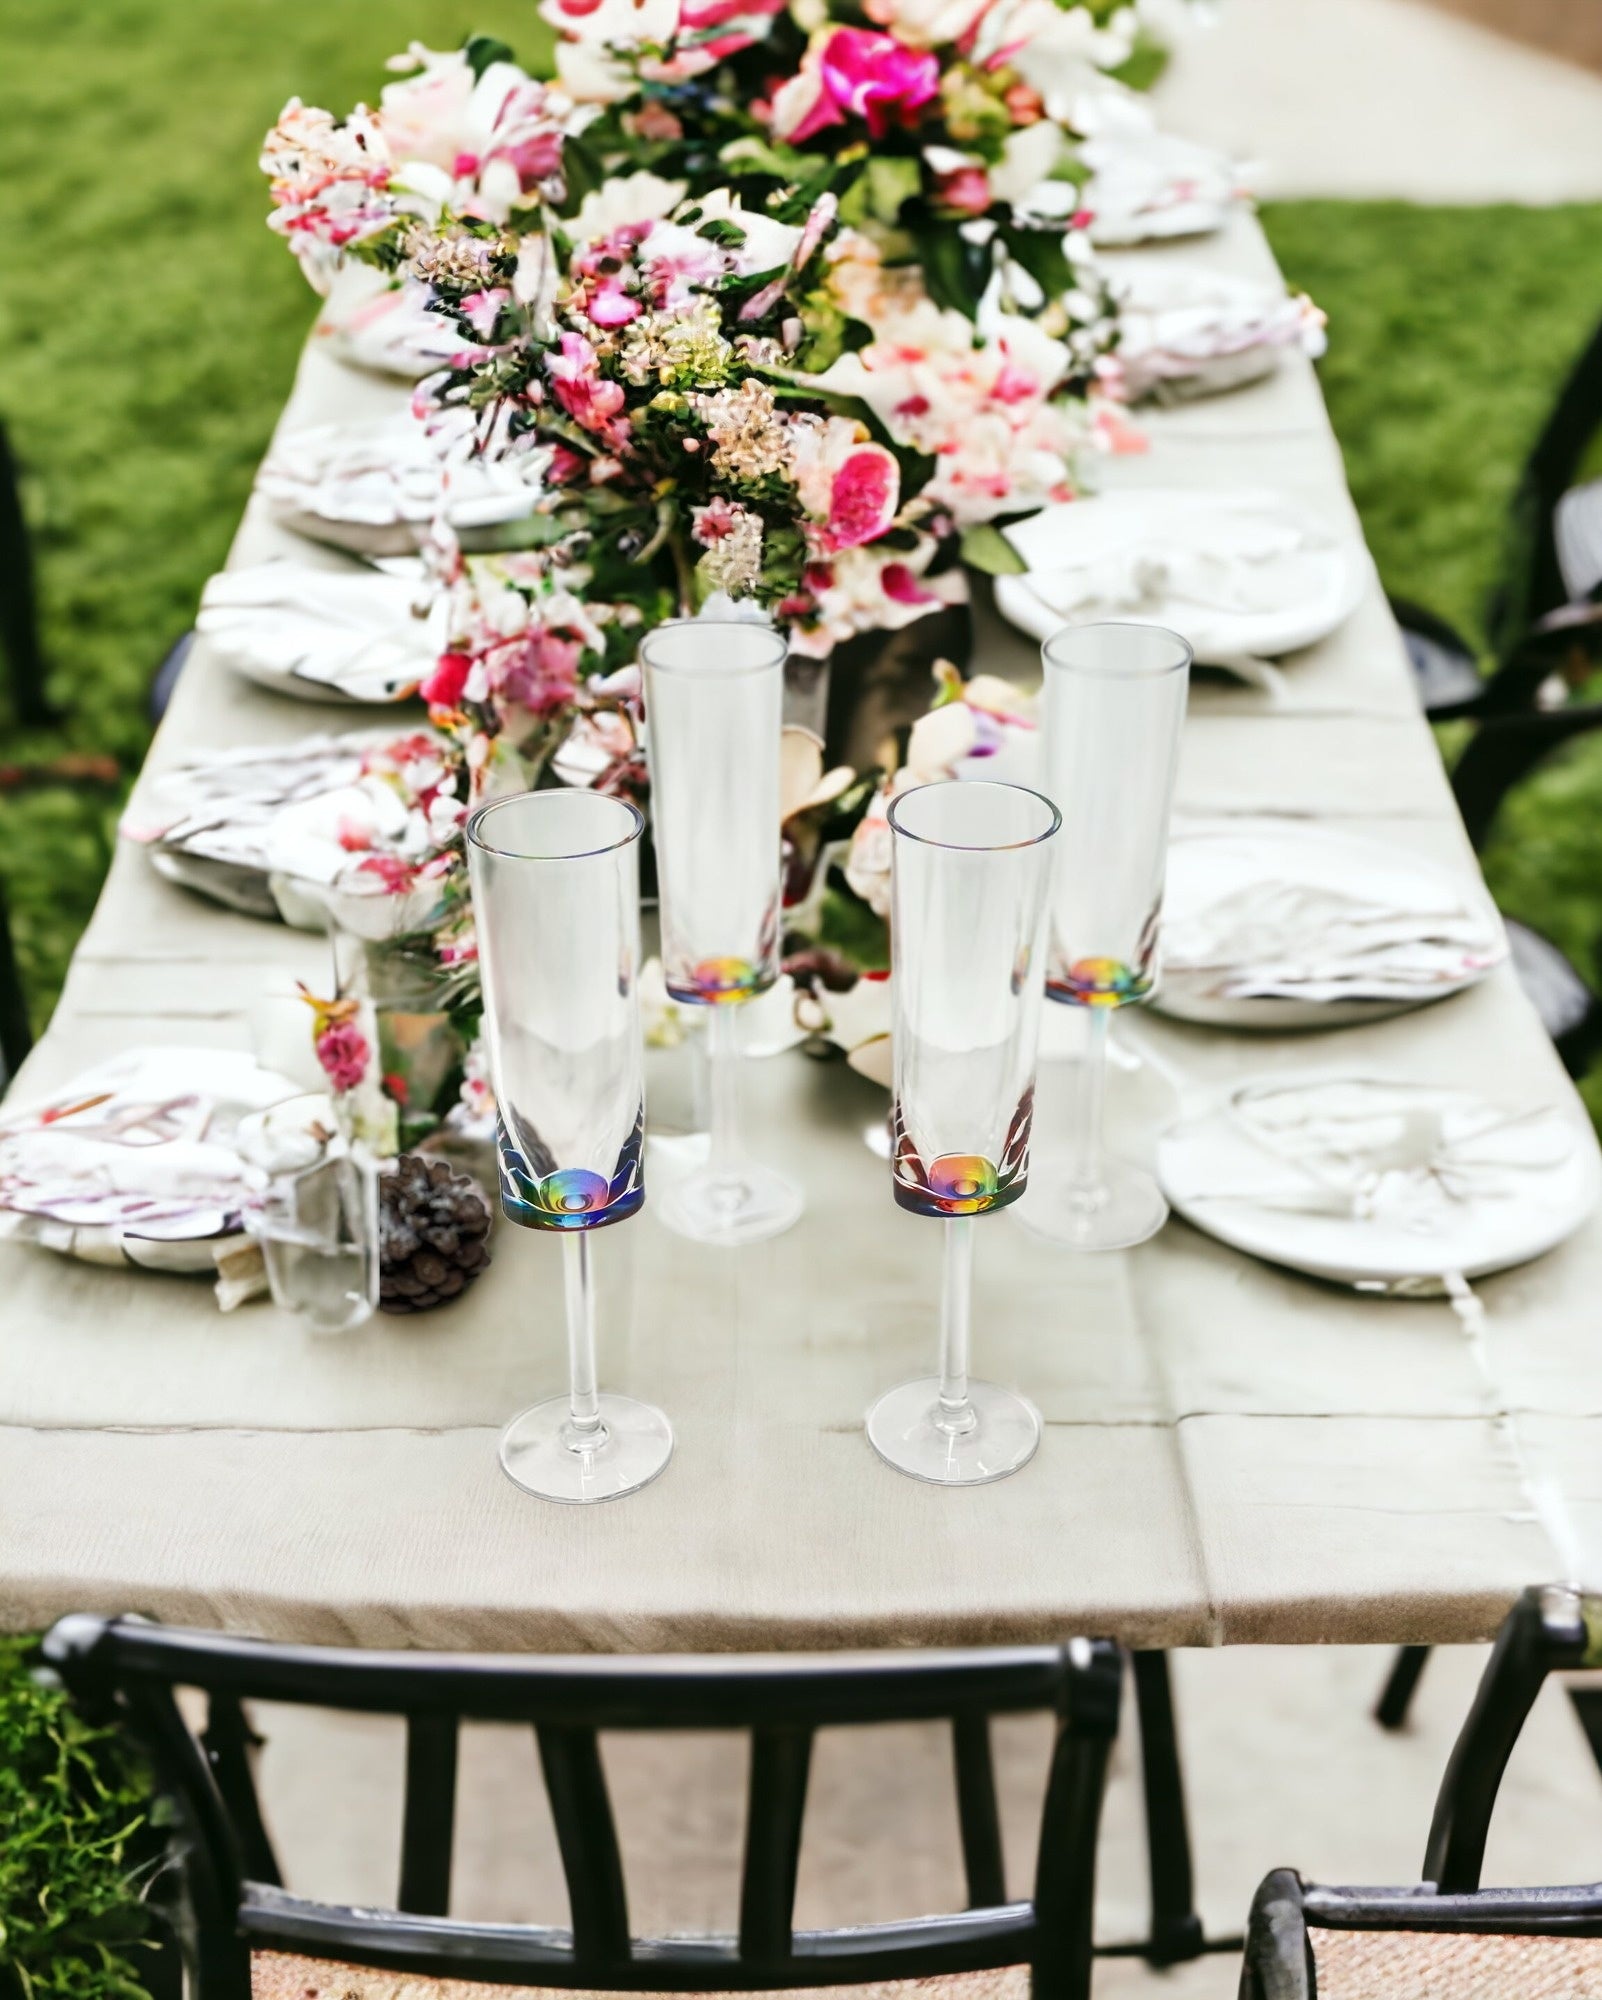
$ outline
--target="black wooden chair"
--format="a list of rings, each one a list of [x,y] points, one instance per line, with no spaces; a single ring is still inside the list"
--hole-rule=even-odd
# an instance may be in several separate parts
[[[1334,1888],[1309,1885],[1288,1869],[1269,1874],[1257,1893],[1248,1927],[1240,2000],[1436,2000],[1512,2000],[1549,1995],[1580,2000],[1602,1993],[1602,1884],[1555,1888],[1482,1889],[1480,1884],[1491,1817],[1503,1775],[1534,1701],[1548,1673],[1602,1665],[1602,1602],[1566,1586],[1525,1591],[1505,1621],[1446,1769],[1436,1804],[1419,1885],[1393,1888]]]
[[[1111,1644],[840,1658],[623,1658],[446,1655],[295,1647],[160,1627],[138,1619],[63,1618],[44,1641],[43,1660],[88,1714],[121,1721],[148,1750],[160,1786],[177,1805],[197,2000],[250,2000],[254,1959],[259,1991],[360,1996],[358,1967],[454,1982],[629,1993],[726,1993],[921,1980],[920,1996],[1083,2000],[1090,1990],[1095,1849],[1106,1768],[1118,1720],[1122,1660]],[[795,1932],[793,1914],[812,1740],[819,1728],[934,1719],[953,1725],[959,1822],[971,1904],[969,1911],[835,1931]],[[408,1733],[399,1889],[394,1911],[336,1907],[284,1891],[251,1780],[247,1699],[404,1716]],[[752,1754],[738,1936],[638,1938],[630,1930],[624,1875],[598,1743],[598,1731],[748,1731]],[[458,1730],[464,1720],[526,1723],[534,1729],[569,1892],[568,1929],[469,1923],[448,1916]],[[989,1736],[992,1715],[1048,1710],[1057,1716],[1032,1901],[1007,1903]],[[197,1739],[174,1696],[179,1688],[204,1692],[209,1719]]]
[[[1602,329],[1600,324],[1572,369],[1527,460],[1508,515],[1502,572],[1487,610],[1487,638],[1495,664],[1489,676],[1481,676],[1477,648],[1438,614],[1405,599],[1390,600],[1404,636],[1421,703],[1432,720],[1526,713],[1554,676],[1578,683],[1602,661],[1602,480],[1577,483],[1590,447],[1602,428]]]
[[[1585,703],[1558,709],[1490,719],[1482,723],[1463,750],[1451,775],[1454,794],[1476,852],[1483,847],[1501,806],[1513,788],[1558,750],[1602,727],[1602,703]],[[1571,1075],[1582,1076],[1602,1048],[1602,1005],[1588,980],[1553,940],[1518,920],[1505,918],[1515,971]]]

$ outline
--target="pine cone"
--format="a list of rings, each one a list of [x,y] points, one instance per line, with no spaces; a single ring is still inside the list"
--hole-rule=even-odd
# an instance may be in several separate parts
[[[380,1181],[380,1309],[401,1315],[426,1310],[458,1297],[491,1262],[486,1240],[491,1222],[490,1206],[474,1179],[454,1172],[447,1162],[403,1154]]]

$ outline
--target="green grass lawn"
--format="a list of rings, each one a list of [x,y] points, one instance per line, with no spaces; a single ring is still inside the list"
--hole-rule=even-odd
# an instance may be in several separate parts
[[[0,293],[0,410],[26,468],[25,500],[36,534],[52,692],[69,719],[49,733],[5,729],[5,760],[45,761],[68,749],[112,752],[131,774],[146,742],[145,691],[157,659],[189,622],[203,580],[222,560],[307,327],[312,301],[286,253],[262,226],[267,197],[254,163],[260,135],[289,93],[341,109],[378,86],[382,57],[414,37],[445,46],[479,25],[527,48],[538,29],[531,0],[371,0],[358,12],[283,0],[103,0],[95,6],[14,0],[0,15],[0,252],[11,279]],[[1568,361],[1602,308],[1602,208],[1417,210],[1398,204],[1295,203],[1272,206],[1265,219],[1287,272],[1329,310],[1332,347],[1323,375],[1359,505],[1386,582],[1476,630],[1519,460]],[[47,1019],[108,857],[115,799],[54,789],[0,797],[0,861],[34,1018]],[[1598,760],[1584,759],[1532,790],[1491,857],[1493,882],[1510,907],[1553,931],[1589,967],[1602,920]]]

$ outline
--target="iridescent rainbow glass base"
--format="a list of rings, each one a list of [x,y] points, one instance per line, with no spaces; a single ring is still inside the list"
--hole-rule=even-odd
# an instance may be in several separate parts
[[[1027,1185],[1034,1091],[1032,1083],[1019,1104],[1006,1134],[999,1164],[979,1154],[945,1154],[926,1162],[919,1156],[898,1100],[893,1103],[890,1124],[894,1198],[899,1205],[915,1213],[938,1219],[980,1214],[1010,1205],[1022,1196]]]
[[[1141,1003],[1150,995],[1155,981],[1149,963],[1137,968],[1122,960],[1104,957],[1087,957],[1047,968],[1046,991],[1056,1001],[1098,1008],[1109,1008]]]
[[[669,997],[682,1004],[701,1005],[738,1004],[750,1000],[773,985],[775,978],[774,968],[769,962],[757,963],[737,957],[720,957],[699,961],[686,970],[676,970],[665,978]]]
[[[638,1211],[644,1200],[642,1160],[643,1104],[631,1135],[620,1152],[611,1177],[584,1168],[558,1168],[550,1158],[533,1157],[515,1145],[502,1119],[497,1129],[501,1206],[506,1219],[525,1227],[562,1231],[597,1228],[620,1221]]]

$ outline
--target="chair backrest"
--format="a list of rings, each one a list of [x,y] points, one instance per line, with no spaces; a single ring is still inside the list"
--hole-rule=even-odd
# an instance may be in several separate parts
[[[1108,1756],[1117,1726],[1122,1661],[1111,1644],[860,1656],[606,1658],[425,1654],[297,1647],[76,1615],[60,1621],[44,1642],[44,1660],[89,1712],[122,1719],[150,1753],[160,1783],[177,1801],[187,1833],[184,1856],[201,2000],[247,2000],[252,1953],[283,1952],[431,1977],[622,1993],[730,1993],[908,1980],[1026,1965],[1037,1993],[1072,2000],[1089,1994],[1095,1846]],[[797,1933],[793,1913],[812,1739],[819,1728],[942,1719],[954,1727],[960,1821],[972,1908],[964,1912],[836,1931]],[[395,1911],[344,1909],[283,1891],[252,1784],[243,1701],[252,1699],[405,1717],[407,1740],[400,1882]],[[730,1938],[634,1938],[598,1732],[728,1730],[748,1732],[752,1745],[738,1935]],[[569,1929],[470,1923],[448,1918],[458,1731],[464,1720],[527,1723],[535,1734],[570,1903]],[[1044,1710],[1057,1718],[1031,1902],[1006,1904],[988,1730],[991,1716]],[[174,1696],[181,1687],[205,1692],[209,1719],[197,1741]]]
[[[1336,1888],[1307,1885],[1290,1870],[1276,1870],[1261,1884],[1249,1918],[1242,2000],[1409,2000],[1423,1994],[1443,2000],[1602,2000],[1602,1885],[1482,1890],[1480,1882],[1490,1821],[1507,1763],[1545,1678],[1553,1671],[1602,1665],[1602,1603],[1566,1586],[1527,1590],[1502,1626],[1442,1779],[1426,1849],[1421,1884],[1396,1888]]]
[[[1332,1888],[1307,1884],[1289,1870],[1268,1875],[1254,1898],[1247,1934],[1240,2000],[1445,2000],[1602,2000],[1602,1884],[1562,1888],[1494,1889],[1457,1896],[1438,1895],[1432,1885],[1396,1890]]]
[[[10,703],[18,724],[29,727],[42,726],[57,718],[44,692],[45,673],[39,638],[31,545],[22,506],[19,471],[4,424],[0,424],[0,649],[7,661]]]
[[[1600,324],[1573,366],[1528,457],[1511,508],[1503,576],[1488,608],[1489,637],[1499,660],[1508,660],[1532,626],[1544,615],[1569,601],[1571,594],[1563,575],[1558,543],[1558,507],[1564,495],[1575,482],[1592,441],[1602,427],[1602,328]]]

